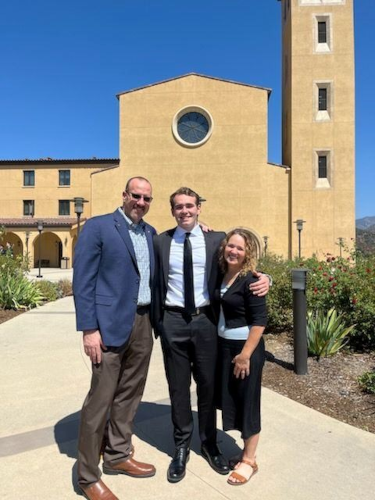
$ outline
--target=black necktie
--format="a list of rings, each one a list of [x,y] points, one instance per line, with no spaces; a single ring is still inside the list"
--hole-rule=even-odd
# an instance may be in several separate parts
[[[184,288],[185,304],[185,308],[187,313],[192,314],[195,310],[194,288],[193,269],[192,250],[191,243],[189,238],[191,233],[187,232],[185,235],[184,248],[184,263],[183,267],[184,273]]]

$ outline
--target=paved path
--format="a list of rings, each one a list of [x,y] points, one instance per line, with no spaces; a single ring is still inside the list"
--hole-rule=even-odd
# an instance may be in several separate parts
[[[121,499],[200,500],[228,499],[291,500],[375,500],[374,474],[375,454],[375,435],[354,428],[330,418],[266,389],[263,392],[263,430],[258,453],[259,473],[247,485],[237,488],[227,485],[225,477],[216,474],[200,456],[198,439],[195,435],[186,478],[178,484],[169,484],[165,478],[173,447],[171,436],[170,409],[159,342],[156,340],[148,380],[143,401],[137,415],[134,441],[137,459],[153,462],[157,467],[157,475],[148,479],[135,479],[124,476],[103,476],[106,482]],[[0,325],[0,347],[2,355],[0,397],[0,461],[1,499],[20,500],[63,500],[78,498],[74,486],[76,475],[76,442],[80,407],[87,391],[90,378],[90,367],[86,357],[82,354],[80,334],[75,331],[75,318],[72,298],[68,297],[22,315]],[[238,450],[238,432],[226,433],[219,431],[222,450],[230,456]]]
[[[51,268],[41,268],[41,274],[42,278],[38,278],[39,272],[39,268],[32,268],[29,273],[27,273],[28,278],[32,280],[36,280],[37,281],[41,279],[56,282],[63,279],[67,279],[72,280],[73,273],[73,269],[69,269]]]

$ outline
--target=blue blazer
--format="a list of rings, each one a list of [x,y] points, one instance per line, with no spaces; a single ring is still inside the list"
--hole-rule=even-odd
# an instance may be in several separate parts
[[[76,310],[77,330],[99,329],[105,346],[121,346],[127,341],[131,333],[135,318],[140,280],[140,275],[132,242],[129,234],[128,223],[117,209],[114,213],[91,218],[85,224],[81,232],[76,246],[74,260],[73,292]],[[145,230],[150,256],[150,281],[154,276],[154,263],[153,238],[157,231],[147,223]]]

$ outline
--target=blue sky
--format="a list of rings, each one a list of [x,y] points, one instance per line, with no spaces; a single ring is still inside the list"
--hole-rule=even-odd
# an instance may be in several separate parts
[[[0,81],[0,159],[73,158],[118,158],[118,92],[190,72],[195,72],[273,88],[269,107],[269,160],[281,162],[281,24],[280,3],[275,0],[206,0],[199,2],[179,2],[175,0],[67,0],[60,2],[49,0],[14,0],[2,3],[0,10],[1,74]],[[356,62],[356,159],[357,163],[356,218],[375,214],[375,136],[374,132],[375,102],[374,83],[375,17],[374,0],[355,0]]]

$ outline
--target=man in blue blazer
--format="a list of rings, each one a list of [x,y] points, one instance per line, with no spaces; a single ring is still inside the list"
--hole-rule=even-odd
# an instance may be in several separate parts
[[[99,465],[101,445],[108,417],[108,437],[104,454],[103,472],[110,474],[124,474],[134,477],[152,477],[155,473],[155,466],[136,461],[133,456],[132,437],[133,420],[144,390],[153,342],[149,313],[151,298],[151,283],[154,271],[153,237],[156,233],[155,229],[143,221],[152,201],[152,188],[147,178],[135,177],[128,181],[123,194],[123,207],[118,209],[114,213],[92,218],[85,223],[75,250],[73,287],[77,321],[77,330],[83,331],[83,346],[92,363],[92,376],[91,387],[82,408],[78,448],[78,484],[89,500],[113,500],[117,498],[100,479]]]

